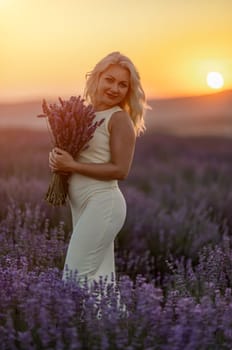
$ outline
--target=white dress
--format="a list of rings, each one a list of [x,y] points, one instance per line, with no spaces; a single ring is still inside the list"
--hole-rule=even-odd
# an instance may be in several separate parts
[[[76,277],[81,284],[87,278],[88,283],[94,280],[98,281],[100,276],[110,281],[112,277],[115,278],[114,245],[114,239],[123,226],[126,215],[126,205],[125,200],[118,186],[117,180],[104,181],[81,175],[77,173],[73,173],[69,180],[69,198],[72,216],[73,230],[66,257],[63,275],[63,280],[66,280],[77,273]],[[117,106],[103,111],[96,112],[96,116],[95,120],[100,120],[104,117],[104,122],[96,129],[93,137],[89,143],[89,147],[80,153],[77,161],[85,163],[104,163],[109,162],[111,158],[109,141],[110,137],[108,129],[108,123],[113,113],[122,110]]]

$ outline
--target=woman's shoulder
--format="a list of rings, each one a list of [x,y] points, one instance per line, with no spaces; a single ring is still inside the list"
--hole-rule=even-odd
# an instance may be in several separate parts
[[[122,107],[117,107],[119,108],[114,111],[113,111],[111,119],[113,120],[115,119],[124,121],[127,120],[132,122],[131,118],[128,112],[121,108]]]
[[[121,108],[114,112],[113,112],[108,125],[109,131],[111,132],[113,127],[115,128],[119,128],[121,127],[130,129],[134,131],[134,125],[130,116],[129,113]]]

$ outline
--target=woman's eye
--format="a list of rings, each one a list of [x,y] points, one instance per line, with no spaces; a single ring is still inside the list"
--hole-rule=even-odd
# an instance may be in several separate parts
[[[106,78],[104,79],[108,82],[112,82],[114,80],[111,78]]]
[[[129,86],[127,85],[128,84],[122,83],[119,85],[123,88],[127,88]]]

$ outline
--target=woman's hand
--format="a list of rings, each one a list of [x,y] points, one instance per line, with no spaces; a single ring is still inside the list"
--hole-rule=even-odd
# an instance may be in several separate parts
[[[64,172],[62,173],[69,172],[73,172],[74,168],[75,161],[71,155],[67,152],[57,147],[55,147],[49,154],[49,167],[51,168],[52,172]]]

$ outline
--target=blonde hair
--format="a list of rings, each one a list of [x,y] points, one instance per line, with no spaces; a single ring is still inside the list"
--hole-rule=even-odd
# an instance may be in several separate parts
[[[130,75],[130,80],[129,89],[125,99],[120,106],[123,110],[127,111],[131,118],[135,128],[136,134],[138,135],[145,130],[144,117],[145,108],[146,102],[145,94],[140,81],[140,77],[138,72],[136,68],[130,59],[119,52],[113,52],[108,55],[98,62],[92,71],[86,75],[87,79],[84,94],[86,99],[92,102],[94,101],[94,97],[96,93],[99,79],[100,75],[111,65],[119,65],[125,68],[129,71]]]

